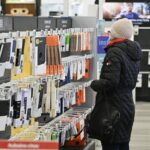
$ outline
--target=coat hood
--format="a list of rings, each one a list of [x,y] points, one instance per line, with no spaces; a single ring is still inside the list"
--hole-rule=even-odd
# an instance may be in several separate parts
[[[113,46],[117,47],[124,51],[133,61],[137,61],[141,60],[142,54],[140,45],[135,41],[126,40],[126,41],[121,42],[117,43],[116,42]]]

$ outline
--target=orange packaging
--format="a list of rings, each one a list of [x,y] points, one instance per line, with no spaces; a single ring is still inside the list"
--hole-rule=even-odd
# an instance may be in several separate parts
[[[80,88],[79,91],[80,99],[80,103],[83,104],[84,102],[84,95],[83,91],[84,93],[83,88]]]
[[[48,55],[48,61],[49,65],[48,63],[49,69],[49,75],[54,75],[54,65],[53,67],[54,63],[54,37],[52,36],[47,36],[46,39],[46,43],[48,47],[51,47],[50,51],[52,51],[48,53],[49,57]],[[48,67],[47,68],[48,70]]]
[[[87,79],[89,78],[89,74],[90,64],[90,59],[86,59],[85,72],[84,78]]]
[[[76,102],[77,106],[80,106],[81,104],[80,98],[80,94],[79,89],[76,93]]]
[[[61,75],[62,75],[62,67],[61,62],[60,58],[61,60],[60,56],[59,45],[59,39],[58,35],[55,36],[54,45],[56,49],[56,59],[57,73]]]
[[[76,137],[73,137],[69,139],[69,140],[65,142],[65,146],[72,147],[83,147],[87,144],[85,134],[83,130],[81,133],[81,134]],[[83,121],[84,123],[84,120],[81,121],[79,121],[76,125],[76,126],[78,133],[81,131],[84,125]]]
[[[62,65],[60,63],[58,66],[58,72],[61,76],[62,74]]]
[[[88,32],[86,32],[86,50],[90,50],[90,33]]]

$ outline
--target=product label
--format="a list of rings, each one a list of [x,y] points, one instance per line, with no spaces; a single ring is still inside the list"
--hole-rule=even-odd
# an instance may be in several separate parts
[[[10,150],[13,149],[17,150],[21,149],[40,150],[44,149],[47,150],[45,149],[54,150],[58,150],[59,148],[58,143],[56,142],[31,142],[15,141],[0,141],[0,149]]]

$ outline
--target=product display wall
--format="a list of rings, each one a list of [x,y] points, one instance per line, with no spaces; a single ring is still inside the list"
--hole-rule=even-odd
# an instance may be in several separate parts
[[[11,140],[34,140],[34,139],[43,141],[46,140],[59,142],[61,146],[65,145],[69,147],[71,143],[75,146],[86,146],[86,137],[84,131],[78,137],[74,138],[72,136],[78,133],[84,126],[84,117],[90,112],[93,101],[93,94],[89,87],[90,81],[93,77],[94,61],[93,56],[95,40],[95,28],[96,18],[73,18],[73,27],[77,27],[77,29],[74,28],[65,30],[56,30],[36,32],[37,31],[6,33],[6,38],[1,40],[0,44],[1,48],[0,62],[1,64],[0,68],[1,72],[0,98],[1,106],[6,110],[1,109],[1,113],[0,118],[3,123],[0,133],[2,139],[6,139],[11,138]],[[37,118],[38,121],[42,119],[41,116],[43,112],[47,117],[47,121],[56,118],[45,126],[40,130],[33,118]],[[20,134],[16,133],[22,128],[28,128],[33,134],[29,136],[27,131],[26,134]],[[92,23],[85,26],[81,20],[84,20]],[[56,126],[54,125],[59,125],[63,132]],[[49,134],[47,134],[47,128],[50,130]],[[72,121],[75,123],[70,127]],[[41,130],[46,133],[41,134]],[[56,137],[59,133],[60,138]],[[76,107],[69,110],[70,108],[76,106]],[[39,122],[43,124],[47,122]],[[12,130],[9,130],[11,126]],[[77,141],[80,144],[76,144]],[[8,51],[4,50],[7,48]],[[2,37],[4,37],[3,33]]]

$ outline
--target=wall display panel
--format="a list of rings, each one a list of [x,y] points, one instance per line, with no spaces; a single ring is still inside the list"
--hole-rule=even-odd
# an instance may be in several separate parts
[[[135,41],[138,41],[139,42],[142,49],[150,49],[150,44],[149,40],[145,40],[148,39],[149,39],[150,35],[150,29],[139,29],[139,31],[138,35],[135,35],[134,37]]]

